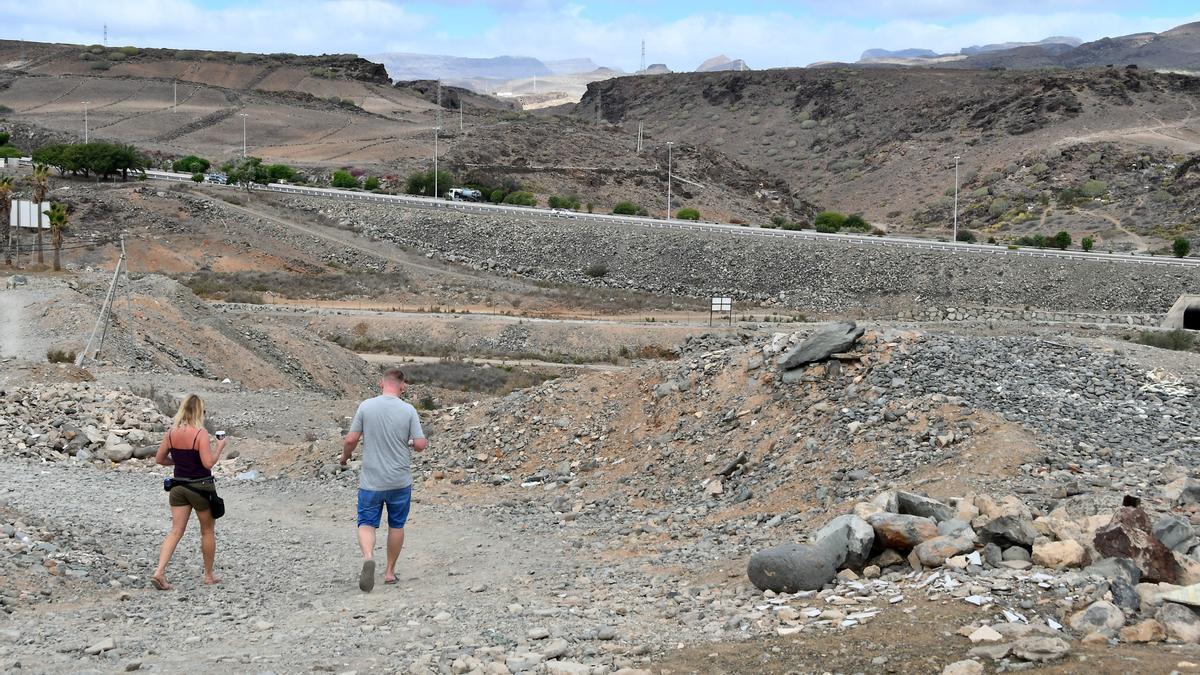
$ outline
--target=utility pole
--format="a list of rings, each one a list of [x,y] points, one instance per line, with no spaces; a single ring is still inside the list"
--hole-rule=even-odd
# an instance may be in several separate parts
[[[442,122],[442,115],[441,92],[441,83],[438,79],[437,84],[436,107],[437,105],[437,117],[436,126],[440,129]]]
[[[175,112],[177,111],[177,79],[173,83],[173,102],[172,111]]]
[[[637,148],[636,152],[640,154],[643,148],[643,123],[639,121],[638,125],[637,138]]]
[[[107,330],[107,320],[108,310],[111,306],[111,302],[115,295],[115,290],[118,278],[125,261],[125,256],[123,252],[114,270],[114,274],[92,332],[84,348],[77,356],[75,360],[75,366],[82,366],[87,356],[102,322],[104,322],[104,331],[101,335],[101,341],[93,359],[98,358],[103,345],[104,335]]]
[[[671,184],[672,178],[671,174],[672,170],[672,150],[673,142],[668,142],[666,143],[668,150],[668,172],[667,191],[666,218],[670,220],[671,216],[672,185]]]
[[[953,233],[952,242],[957,242],[958,203],[959,199],[959,166],[960,156],[956,155],[954,158],[955,162],[955,191],[953,213]]]
[[[645,41],[644,39],[643,39],[641,42],[641,52],[640,67],[639,72],[644,72],[646,69]]]
[[[240,113],[240,115],[243,119],[243,141],[242,158],[245,159],[247,155],[247,149],[246,122],[248,114],[244,113]]]
[[[434,130],[435,132],[434,168],[434,198],[437,199],[439,194],[438,189],[438,138],[440,130],[440,126],[435,126]]]
[[[459,114],[460,122],[460,135],[463,131],[463,102],[460,96],[460,104],[459,108],[460,116]]]
[[[91,101],[83,101],[84,111],[84,144],[88,143],[88,105]]]
[[[136,335],[133,316],[131,293],[131,286],[132,284],[128,268],[127,258],[124,235],[121,235],[120,239],[121,253],[121,259],[126,261],[124,266],[125,284],[125,295],[131,354],[136,344]]]

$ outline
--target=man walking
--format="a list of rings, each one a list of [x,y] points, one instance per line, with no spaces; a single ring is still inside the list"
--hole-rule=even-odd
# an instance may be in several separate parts
[[[359,406],[346,436],[340,462],[344,468],[361,438],[363,447],[357,510],[358,538],[363,558],[359,581],[360,590],[368,593],[373,589],[375,566],[373,553],[384,504],[388,515],[387,564],[384,575],[384,584],[396,583],[395,565],[404,543],[404,528],[409,511],[412,484],[411,451],[423,452],[427,445],[415,407],[399,399],[406,387],[403,371],[392,369],[384,373],[379,383],[381,395],[362,402]]]

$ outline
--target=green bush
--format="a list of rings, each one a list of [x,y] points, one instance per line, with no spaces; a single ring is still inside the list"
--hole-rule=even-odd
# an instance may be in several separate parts
[[[435,176],[432,170],[419,171],[409,175],[406,181],[405,190],[406,194],[429,196],[440,196],[435,194]],[[436,177],[436,190],[442,194],[455,187],[455,178],[449,171],[439,170]]]
[[[141,51],[139,48],[133,46],[125,46],[118,49],[117,51],[128,57],[140,55]]]
[[[288,165],[282,164],[272,164],[265,167],[266,172],[272,181],[278,181],[282,180],[289,181],[294,181],[297,175],[297,171]]]
[[[95,70],[107,70],[111,68],[111,64],[106,61],[98,61],[90,64],[90,69]]]
[[[203,158],[193,155],[189,155],[173,162],[172,165],[172,170],[178,172],[199,173],[203,173],[208,171],[211,165],[209,161]]]
[[[256,59],[255,55],[246,53],[238,53],[234,58],[235,63],[240,64],[248,64],[254,62]]]
[[[870,232],[872,228],[870,224],[865,219],[861,214],[852,214],[847,216],[843,224],[842,229],[860,232]]]
[[[4,131],[0,131],[0,146],[4,146],[8,144],[11,138],[10,132]]]
[[[627,201],[622,201],[615,205],[612,210],[612,213],[618,215],[637,215],[641,209],[634,203]]]
[[[488,201],[492,203],[502,203],[507,195],[507,193],[503,188],[498,188],[491,191],[488,197]]]
[[[1190,242],[1187,238],[1179,237],[1174,240],[1172,247],[1172,252],[1175,257],[1182,258],[1189,255],[1191,246]]]
[[[194,173],[191,177],[192,182],[200,183],[204,182],[206,176],[202,173]]]
[[[120,51],[113,51],[108,53],[106,57],[110,61],[125,61],[128,57],[126,54]]]
[[[93,54],[99,55],[104,53],[108,50],[102,45],[98,44],[94,44],[87,47],[87,51]]]
[[[548,206],[551,208],[556,208],[573,210],[577,210],[581,208],[581,202],[579,198],[571,195],[565,196],[559,196],[555,195],[548,198]]]
[[[1052,239],[1050,243],[1053,246],[1061,250],[1065,250],[1070,247],[1072,240],[1070,234],[1064,231],[1059,231]]]
[[[594,204],[592,202],[588,202],[586,205],[586,210],[589,214],[593,212],[594,208]]]
[[[956,241],[966,243],[976,243],[977,239],[975,233],[969,230],[964,229],[957,232]]]
[[[512,205],[527,206],[537,206],[537,199],[532,193],[525,191],[516,191],[510,193],[504,198],[503,203]]]
[[[781,226],[781,229],[789,231],[799,231],[804,229],[804,224],[797,222],[786,222]]]
[[[1086,252],[1090,252],[1094,246],[1094,242],[1093,238],[1089,237],[1083,237],[1081,241],[1081,246],[1082,250]]]
[[[1195,346],[1195,334],[1189,331],[1180,329],[1167,332],[1155,331],[1142,331],[1134,340],[1141,344],[1162,349],[1167,349],[1179,351],[1189,351]]]
[[[822,211],[815,216],[814,221],[814,227],[818,232],[833,233],[839,232],[846,223],[846,216],[840,213],[832,211]]]
[[[696,221],[700,220],[700,212],[694,208],[683,208],[676,212],[676,218],[680,219]]]
[[[772,227],[782,227],[789,222],[788,221],[787,218],[781,215],[776,215],[771,217],[770,222]]]
[[[365,179],[364,185],[365,189],[372,191],[380,189],[380,179],[375,176],[370,176]]]
[[[332,187],[344,189],[355,188],[359,187],[358,180],[346,170],[337,170],[333,172],[331,183]]]
[[[5,145],[0,147],[0,158],[18,158],[24,155],[19,149],[12,146]]]
[[[1082,185],[1079,191],[1084,197],[1090,198],[1094,198],[1102,196],[1109,190],[1106,182],[1098,180],[1089,180]]]

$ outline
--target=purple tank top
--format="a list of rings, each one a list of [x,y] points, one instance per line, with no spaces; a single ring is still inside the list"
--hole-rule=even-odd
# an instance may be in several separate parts
[[[169,451],[174,463],[174,477],[184,479],[196,479],[212,477],[211,469],[205,468],[201,460],[199,451],[195,448],[198,437],[202,430],[198,430],[194,436],[191,448],[175,448],[172,440]],[[169,441],[172,438],[169,432]]]

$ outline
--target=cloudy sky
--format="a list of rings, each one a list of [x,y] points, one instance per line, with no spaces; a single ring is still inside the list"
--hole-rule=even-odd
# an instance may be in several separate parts
[[[665,63],[674,70],[693,70],[702,60],[720,53],[745,60],[753,68],[796,66],[823,60],[855,61],[864,49],[921,47],[949,53],[970,45],[1010,41],[1032,41],[1056,34],[1089,39],[1147,31],[1159,32],[1200,18],[1200,3],[1195,0],[1130,1],[1116,0],[694,0],[679,2],[520,0],[443,0],[434,3],[379,0],[0,0],[0,38],[89,44],[100,42],[107,23],[109,45],[300,53],[349,52],[367,55],[385,52],[411,52],[468,56],[524,55],[547,59],[589,57],[598,63],[631,71],[638,67],[641,39],[646,41],[648,63]]]

